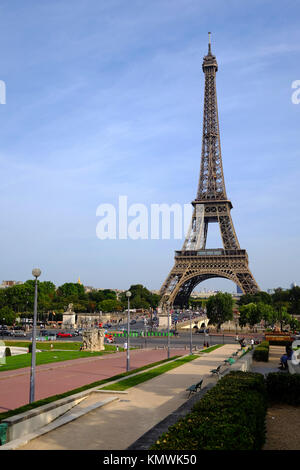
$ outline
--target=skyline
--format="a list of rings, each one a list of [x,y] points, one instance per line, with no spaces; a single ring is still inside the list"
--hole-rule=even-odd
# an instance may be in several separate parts
[[[24,6],[21,1],[2,3],[3,28],[0,35],[3,45],[0,78],[6,85],[6,104],[0,104],[1,213],[0,236],[2,251],[0,278],[23,280],[30,279],[32,267],[39,266],[42,271],[41,280],[50,280],[58,285],[80,278],[85,285],[101,285],[105,288],[127,289],[131,284],[142,284],[151,290],[159,289],[173,264],[175,251],[181,248],[183,240],[98,240],[96,234],[97,208],[101,203],[116,204],[120,195],[128,195],[128,204],[188,204],[195,198],[200,169],[203,108],[204,76],[201,69],[202,59],[207,52],[208,31],[212,31],[212,51],[218,60],[217,89],[222,155],[227,194],[233,205],[232,216],[241,247],[247,250],[252,273],[262,290],[277,287],[288,288],[293,281],[299,284],[299,238],[298,183],[300,174],[299,125],[300,104],[292,103],[292,83],[299,78],[300,35],[297,20],[300,8],[296,1],[288,1],[289,8],[283,9],[280,1],[227,2],[213,1],[208,4],[192,0],[142,2],[134,0],[129,6],[122,1],[113,0],[108,4],[95,1],[56,1],[42,5],[30,0]],[[211,280],[197,285],[196,290],[222,285],[233,291],[234,283],[224,280]],[[208,248],[221,246],[219,234],[209,227]]]

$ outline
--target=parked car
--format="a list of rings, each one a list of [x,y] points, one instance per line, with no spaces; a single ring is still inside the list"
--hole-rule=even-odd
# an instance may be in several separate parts
[[[26,337],[26,333],[22,330],[15,330],[12,332],[14,337]]]
[[[131,326],[132,325],[136,323],[136,320],[132,319],[130,322]]]
[[[57,337],[72,337],[72,334],[71,333],[63,332],[59,332],[58,334],[57,332]]]
[[[43,336],[48,336],[50,333],[46,330],[40,330],[40,335]]]
[[[12,336],[12,330],[8,330],[2,329],[1,331],[0,329],[0,334],[3,336]]]

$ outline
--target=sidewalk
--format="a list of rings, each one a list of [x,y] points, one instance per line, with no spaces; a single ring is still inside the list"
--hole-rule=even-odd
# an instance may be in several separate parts
[[[270,346],[269,353],[269,361],[267,362],[261,362],[253,361],[251,369],[252,372],[255,372],[260,373],[265,375],[271,372],[278,372],[280,371],[279,366],[280,358],[285,352],[285,347],[281,346]]]
[[[128,393],[119,395],[119,400],[112,402],[105,406],[94,410],[79,418],[33,440],[24,446],[20,447],[19,450],[57,449],[66,450],[125,450],[144,434],[186,402],[188,398],[187,387],[204,377],[203,386],[209,385],[217,379],[211,376],[210,370],[216,367],[238,349],[236,345],[227,344],[207,354],[203,355],[192,361],[133,388],[128,389]],[[92,394],[80,405],[88,407],[105,397],[116,396],[116,392],[106,393],[97,392]]]

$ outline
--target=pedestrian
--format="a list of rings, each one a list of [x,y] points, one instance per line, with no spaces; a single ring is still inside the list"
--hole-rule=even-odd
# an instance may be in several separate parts
[[[254,340],[252,337],[250,342],[251,344],[251,349],[253,349],[254,345]]]
[[[124,342],[124,350],[127,350],[127,342]]]
[[[117,345],[116,347],[116,351],[119,352],[119,346]]]

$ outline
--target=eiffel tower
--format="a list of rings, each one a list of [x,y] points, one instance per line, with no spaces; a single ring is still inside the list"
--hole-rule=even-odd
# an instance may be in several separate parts
[[[209,34],[208,54],[204,57],[202,67],[205,77],[203,129],[201,165],[197,195],[193,203],[193,213],[191,223],[181,251],[175,251],[175,263],[172,269],[160,290],[161,300],[159,309],[163,311],[171,306],[186,307],[191,293],[198,284],[207,279],[218,277],[230,279],[239,286],[244,294],[258,292],[259,288],[248,266],[248,256],[246,250],[241,249],[234,228],[230,212],[233,207],[231,201],[227,198],[222,163],[217,102],[216,87],[216,74],[218,67],[216,58],[211,51],[211,38]],[[207,232],[209,223],[218,223],[224,248],[212,249],[206,249]]]

